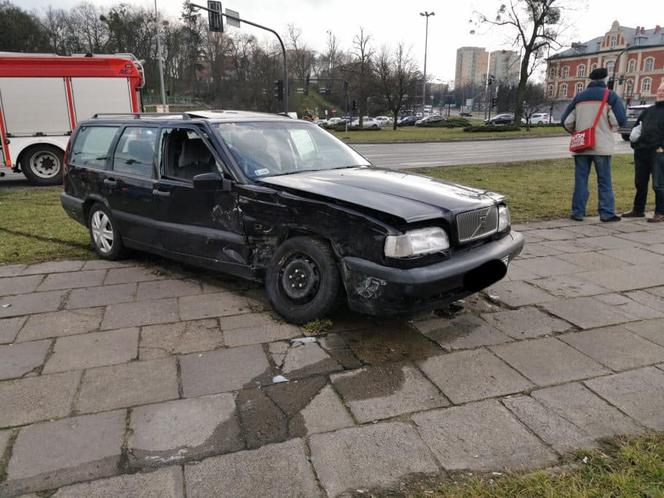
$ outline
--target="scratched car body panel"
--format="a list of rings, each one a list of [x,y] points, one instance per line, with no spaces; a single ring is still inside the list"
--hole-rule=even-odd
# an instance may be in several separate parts
[[[404,172],[375,168],[352,149],[313,124],[272,115],[227,111],[191,113],[180,115],[100,116],[80,124],[72,137],[67,152],[62,205],[70,216],[89,228],[93,247],[102,258],[117,259],[129,248],[147,251],[218,271],[265,282],[266,291],[277,312],[290,321],[300,323],[327,315],[342,299],[354,310],[372,314],[409,313],[443,306],[478,291],[504,277],[508,262],[520,252],[524,238],[511,230],[504,196]]]

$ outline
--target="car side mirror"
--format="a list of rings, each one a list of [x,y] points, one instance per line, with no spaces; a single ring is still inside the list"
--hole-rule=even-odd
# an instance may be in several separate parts
[[[193,186],[195,189],[206,190],[211,190],[220,189],[223,191],[227,192],[231,191],[232,183],[231,179],[223,178],[218,172],[211,172],[195,175],[193,178]]]

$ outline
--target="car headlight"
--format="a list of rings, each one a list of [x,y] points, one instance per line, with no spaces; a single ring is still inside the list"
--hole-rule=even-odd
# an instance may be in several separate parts
[[[384,251],[386,257],[395,258],[402,258],[423,255],[439,252],[449,248],[449,239],[444,229],[437,227],[428,228],[413,230],[397,236],[393,235],[386,236]]]
[[[502,205],[498,207],[499,222],[498,220],[498,232],[502,232],[508,229],[511,225],[511,221],[508,206]]]

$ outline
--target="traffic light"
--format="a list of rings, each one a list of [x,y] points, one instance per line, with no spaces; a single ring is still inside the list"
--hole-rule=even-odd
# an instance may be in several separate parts
[[[357,102],[358,101],[354,100],[352,102],[352,110],[355,111],[357,110]]]
[[[273,90],[273,94],[274,98],[278,101],[283,101],[284,94],[283,81],[284,80],[275,80],[274,83]]]
[[[221,11],[222,13],[222,6],[221,2],[217,1],[208,0],[208,10],[209,32],[223,32],[223,25]]]
[[[494,108],[496,107],[496,103],[497,99],[496,98],[492,98],[491,101],[491,107]]]

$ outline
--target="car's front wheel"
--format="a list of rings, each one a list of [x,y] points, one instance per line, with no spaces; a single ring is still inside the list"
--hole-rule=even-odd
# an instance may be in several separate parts
[[[277,249],[267,270],[265,284],[267,294],[276,311],[288,321],[297,324],[305,323],[323,317],[333,310],[337,304],[341,293],[341,281],[334,254],[328,243],[318,239],[303,236],[288,239]]]
[[[100,257],[110,260],[116,260],[121,258],[125,255],[125,250],[119,233],[116,225],[108,209],[103,204],[97,203],[90,208],[88,215],[88,224],[92,245],[95,251]]]

